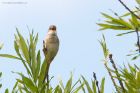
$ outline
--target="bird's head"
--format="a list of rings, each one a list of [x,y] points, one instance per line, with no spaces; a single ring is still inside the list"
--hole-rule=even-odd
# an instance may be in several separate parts
[[[55,25],[51,25],[48,30],[48,34],[52,35],[56,35],[57,34],[56,30],[56,26]]]
[[[56,32],[56,26],[55,25],[51,25],[49,28],[49,31],[53,31]]]

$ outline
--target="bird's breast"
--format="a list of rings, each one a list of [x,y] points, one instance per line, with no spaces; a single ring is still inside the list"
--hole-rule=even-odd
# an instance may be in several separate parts
[[[47,36],[46,41],[45,39],[46,47],[48,50],[49,51],[58,51],[59,45],[59,40],[57,36]]]

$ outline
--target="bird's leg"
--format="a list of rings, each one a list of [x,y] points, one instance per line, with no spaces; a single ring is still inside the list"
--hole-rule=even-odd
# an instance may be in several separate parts
[[[49,93],[49,70],[50,64],[47,63],[46,72],[45,80],[46,78],[47,80],[47,92]]]

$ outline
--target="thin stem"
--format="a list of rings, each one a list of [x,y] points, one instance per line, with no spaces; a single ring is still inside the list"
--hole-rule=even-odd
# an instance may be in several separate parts
[[[120,0],[118,0],[125,8],[127,10],[137,18],[140,20],[140,17],[137,15],[132,11],[131,10],[125,3]]]
[[[110,62],[111,62],[113,67],[115,70],[119,83],[123,91],[123,93],[125,93],[125,89],[121,80],[120,81],[120,76],[118,70],[112,57],[112,54],[109,55]]]
[[[101,93],[100,90],[97,78],[96,77],[96,73],[93,72],[93,76],[95,80],[98,91],[98,93]]]
[[[106,69],[107,69],[109,75],[112,81],[114,86],[115,86],[116,91],[119,93],[119,91],[117,87],[117,85],[114,79],[113,80],[113,76],[112,73],[111,73],[109,68],[106,63],[104,64]]]
[[[132,11],[131,10],[125,3],[120,0],[118,0],[125,8],[127,10],[132,14],[138,19],[140,20],[140,17],[137,15]],[[139,37],[138,28],[136,28],[136,31],[135,29],[137,36],[137,43],[139,50],[138,48],[140,54],[140,42]]]
[[[140,40],[139,36],[140,38],[139,34],[138,29],[137,27],[136,30],[135,29],[137,36],[137,44],[139,52],[140,54]]]
[[[50,64],[47,64],[46,71],[46,75],[44,79],[44,82],[46,78],[47,80],[47,92],[49,93],[49,70]]]

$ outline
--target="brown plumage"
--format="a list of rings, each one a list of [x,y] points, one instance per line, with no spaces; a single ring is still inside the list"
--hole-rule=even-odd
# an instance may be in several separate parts
[[[49,61],[51,63],[54,58],[56,55],[58,51],[59,47],[59,41],[56,30],[56,26],[52,25],[49,27],[49,29],[45,39],[45,47],[47,51],[47,53],[45,54]]]

